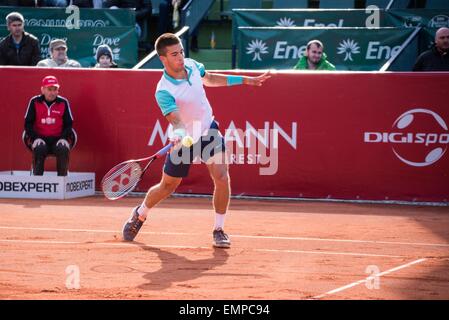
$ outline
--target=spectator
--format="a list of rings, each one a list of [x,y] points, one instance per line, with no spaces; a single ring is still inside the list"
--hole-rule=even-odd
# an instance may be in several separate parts
[[[11,33],[0,42],[0,65],[35,66],[40,59],[40,54],[39,41],[35,36],[24,31],[24,18],[19,12],[11,12],[6,17],[7,30]]]
[[[318,40],[311,40],[307,45],[306,51],[303,57],[300,58],[294,69],[299,70],[320,70],[335,71],[336,69],[334,65],[327,60],[327,55],[323,52],[324,48],[323,44]]]
[[[176,21],[172,20],[177,17],[173,15],[175,10],[175,6],[179,11],[188,1],[186,0],[162,0],[159,4],[159,9],[158,32],[158,36],[168,32],[173,32],[176,27]]]
[[[31,98],[25,116],[25,131],[30,140],[33,157],[33,171],[34,175],[43,175],[45,158],[50,154],[54,154],[57,159],[57,168],[58,176],[67,176],[70,150],[70,138],[73,133],[72,129],[73,119],[68,100],[62,96],[58,96],[59,90],[59,84],[57,78],[53,76],[47,76],[42,80],[41,93],[43,94]]]
[[[108,45],[104,44],[106,45],[101,45],[97,48],[96,55],[96,59],[97,63],[94,68],[118,68],[117,64],[114,62],[113,58],[113,54],[111,49]]]
[[[423,52],[417,59],[413,68],[413,71],[449,71],[449,28],[443,27],[438,29],[435,36],[435,43],[430,50]]]
[[[104,4],[103,4],[105,8],[134,8],[136,12],[136,16],[138,37],[141,38],[143,32],[141,31],[145,29],[145,25],[150,21],[152,13],[152,5],[151,1],[145,2],[144,4],[144,0],[106,0]]]
[[[188,2],[188,0],[162,0],[159,5],[159,16],[157,30],[157,35],[159,36],[165,33],[174,32],[177,26],[178,22],[174,14],[176,8],[179,12]],[[191,35],[191,41],[190,50],[194,52],[198,52],[198,26],[195,30],[189,30]],[[180,18],[180,11],[176,17]]]
[[[45,59],[38,62],[37,66],[40,67],[61,67],[59,68],[68,67],[77,68],[81,67],[80,63],[74,60],[68,59],[67,52],[67,45],[65,40],[61,39],[55,39],[50,42],[49,51],[50,49],[51,58]]]

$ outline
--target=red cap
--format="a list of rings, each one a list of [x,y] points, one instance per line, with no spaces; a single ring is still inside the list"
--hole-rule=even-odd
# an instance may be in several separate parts
[[[49,87],[54,86],[59,88],[59,84],[57,78],[54,76],[46,76],[42,81],[42,87]]]

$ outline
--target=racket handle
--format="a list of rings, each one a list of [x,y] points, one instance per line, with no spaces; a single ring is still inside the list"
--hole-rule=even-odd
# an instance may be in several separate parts
[[[155,157],[158,158],[163,156],[166,155],[173,146],[173,143],[169,143],[168,145],[164,147],[156,153]]]

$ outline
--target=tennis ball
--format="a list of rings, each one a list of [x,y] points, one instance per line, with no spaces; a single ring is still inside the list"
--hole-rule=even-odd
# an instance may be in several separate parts
[[[192,146],[193,144],[193,138],[189,136],[184,136],[181,142],[181,143],[183,146],[188,148]]]

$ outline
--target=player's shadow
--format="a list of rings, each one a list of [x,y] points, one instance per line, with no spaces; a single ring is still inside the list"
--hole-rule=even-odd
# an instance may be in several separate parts
[[[226,264],[229,255],[226,249],[213,249],[213,256],[209,258],[197,260],[190,260],[185,257],[153,247],[145,246],[143,243],[138,245],[144,250],[156,254],[161,262],[161,266],[158,271],[146,273],[143,277],[144,279],[150,281],[139,286],[140,289],[149,290],[162,290],[171,287],[173,283],[187,281],[195,279],[205,275],[206,272],[212,270],[216,267]]]

